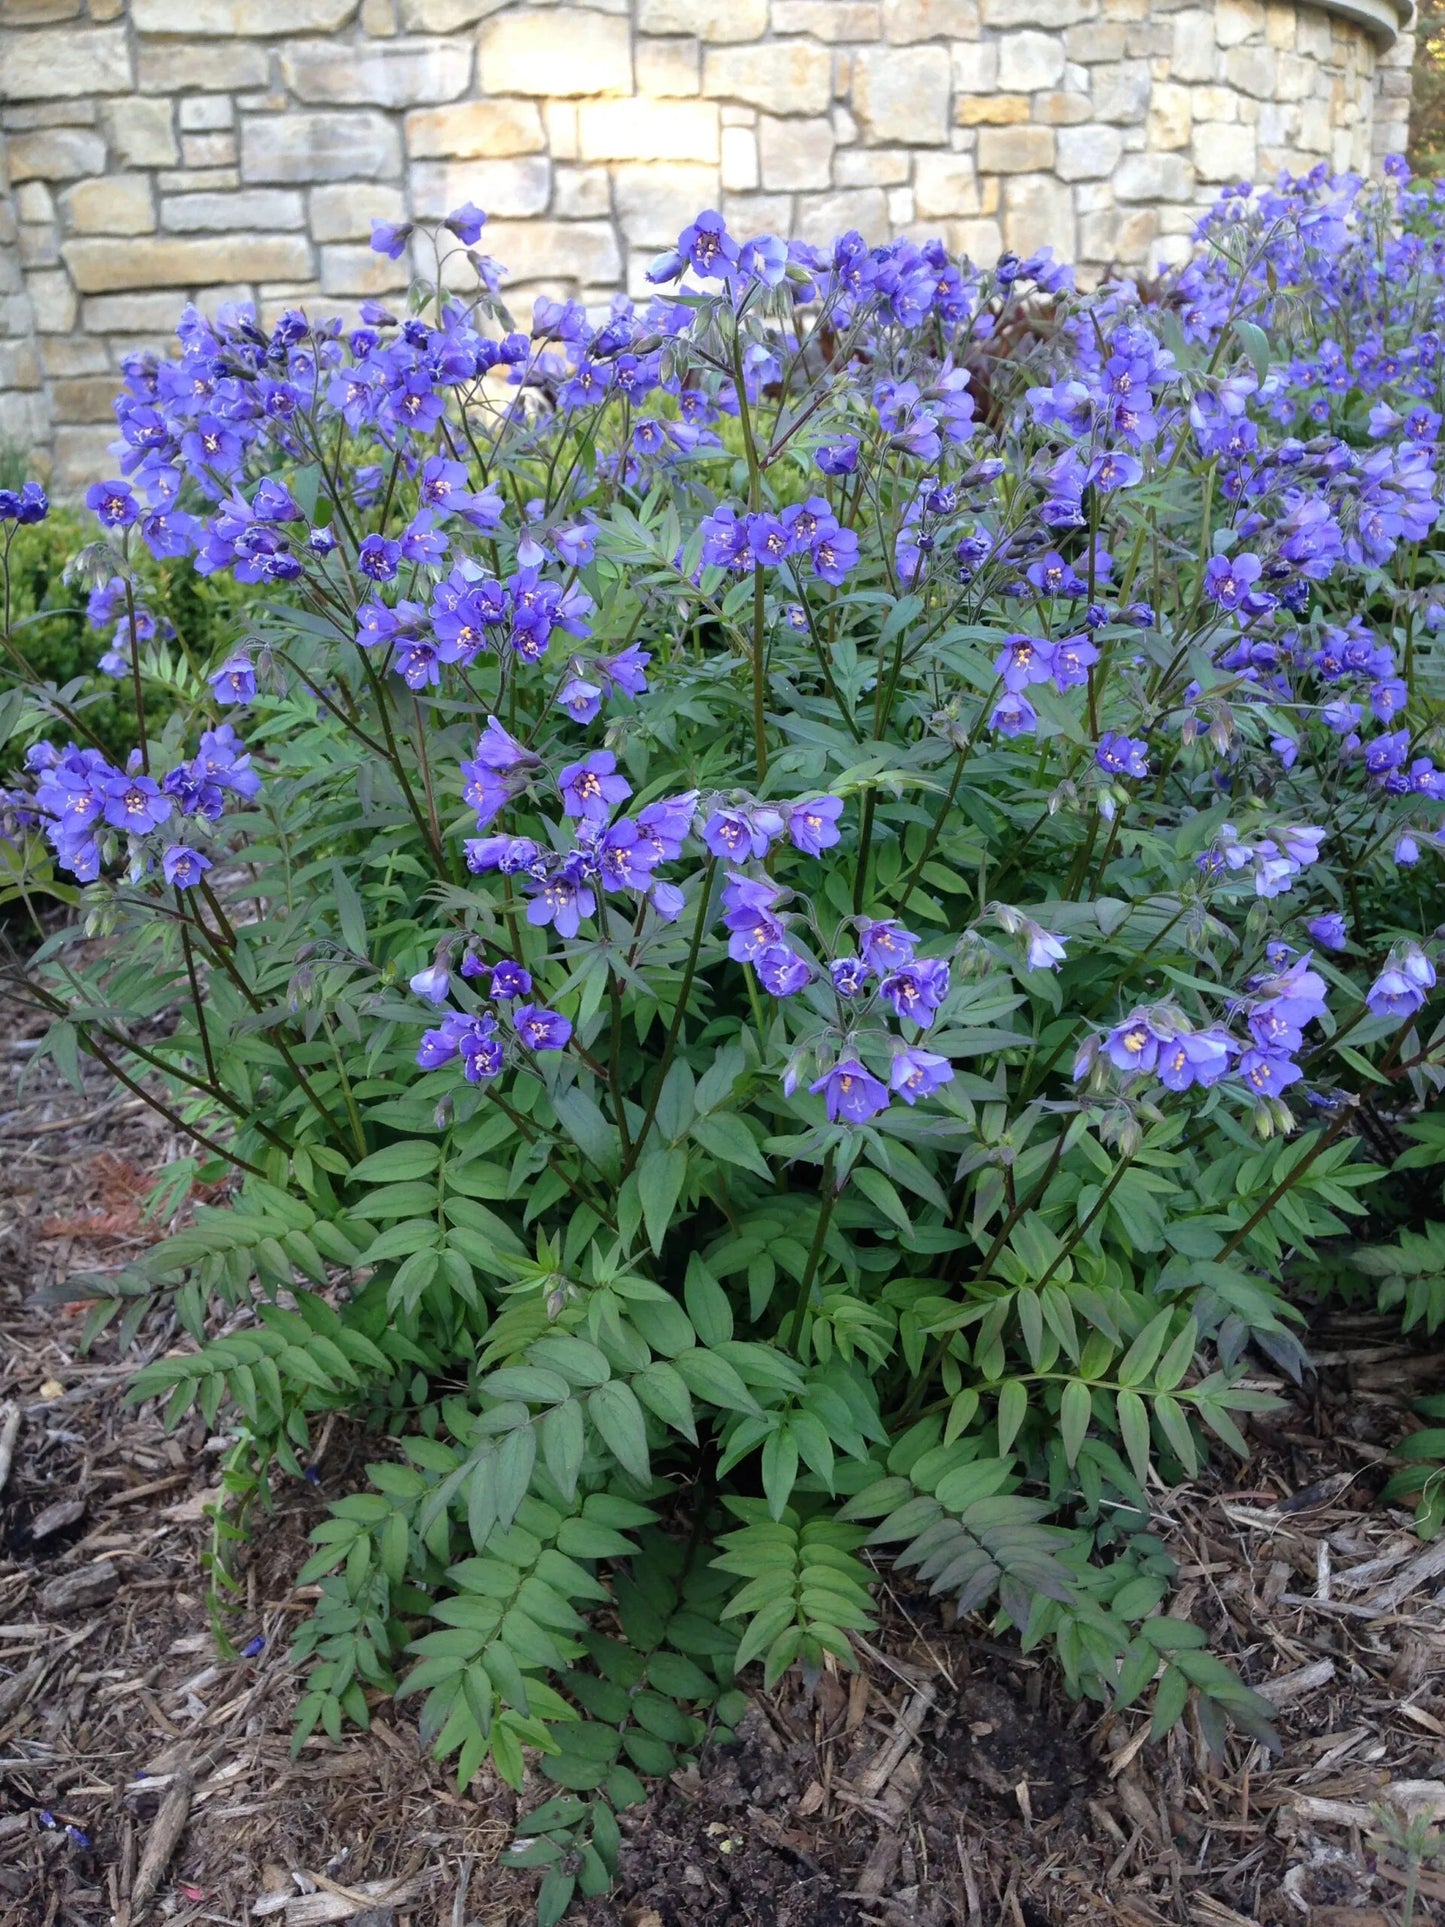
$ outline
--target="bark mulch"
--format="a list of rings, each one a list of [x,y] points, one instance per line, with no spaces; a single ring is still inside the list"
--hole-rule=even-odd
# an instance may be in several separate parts
[[[1311,1335],[1319,1377],[1255,1431],[1256,1458],[1159,1497],[1160,1525],[1182,1567],[1182,1604],[1279,1710],[1280,1752],[1237,1740],[1221,1766],[1188,1729],[1150,1745],[1146,1715],[1069,1703],[1051,1666],[897,1585],[883,1590],[883,1624],[857,1675],[825,1674],[810,1693],[794,1680],[756,1699],[733,1744],[711,1750],[627,1817],[618,1891],[573,1913],[594,1927],[1039,1927],[1101,1921],[1132,1927],[1382,1927],[1445,1918],[1445,1866],[1401,1847],[1409,1821],[1445,1820],[1445,1542],[1422,1548],[1404,1515],[1378,1505],[1386,1445],[1404,1429],[1411,1399],[1441,1386],[1445,1365],[1376,1319],[1335,1311]],[[167,1438],[153,1409],[125,1403],[130,1360],[107,1339],[84,1355],[74,1307],[37,1305],[36,1290],[122,1256],[156,1234],[140,1209],[155,1170],[177,1149],[151,1115],[97,1082],[68,1087],[15,1023],[0,1043],[0,1916],[6,1927],[90,1927],[151,1921],[285,1927],[523,1927],[531,1879],[498,1865],[519,1802],[485,1778],[463,1796],[420,1751],[406,1712],[380,1706],[371,1732],[289,1748],[298,1682],[286,1648],[309,1603],[290,1583],[325,1499],[358,1481],[366,1443],[338,1424],[318,1457],[319,1483],[283,1487],[273,1516],[257,1513],[223,1623],[242,1659],[217,1658],[205,1577],[220,1464],[231,1443],[196,1421]],[[143,1329],[141,1354],[164,1348],[171,1332]]]

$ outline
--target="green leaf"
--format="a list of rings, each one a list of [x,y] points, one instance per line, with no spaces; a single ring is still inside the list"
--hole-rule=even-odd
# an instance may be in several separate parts
[[[706,1151],[725,1162],[747,1169],[766,1180],[772,1178],[771,1170],[755,1139],[742,1118],[733,1112],[716,1112],[693,1119],[690,1136]]]
[[[644,1415],[636,1397],[628,1384],[614,1379],[588,1395],[589,1415],[601,1438],[625,1470],[640,1482],[646,1483],[651,1475]]]
[[[435,1141],[415,1140],[402,1140],[372,1154],[351,1168],[350,1179],[355,1182],[376,1183],[382,1181],[397,1182],[422,1178],[435,1171],[440,1163],[440,1147]]]
[[[333,859],[332,869],[333,889],[342,937],[348,948],[355,956],[365,959],[368,955],[368,941],[365,914],[362,901],[339,859]]]
[[[576,1881],[573,1875],[554,1869],[546,1874],[541,1883],[536,1900],[537,1927],[556,1927],[569,1907],[576,1887]]]
[[[654,1254],[660,1253],[687,1172],[687,1154],[683,1148],[652,1145],[644,1154],[637,1168],[636,1177],[644,1224]]]
[[[1142,1486],[1147,1481],[1150,1459],[1150,1430],[1146,1407],[1137,1392],[1125,1388],[1117,1394],[1117,1411],[1121,1434],[1134,1474]]]
[[[632,1377],[631,1384],[639,1399],[671,1428],[696,1445],[697,1438],[691,1399],[684,1381],[674,1368],[659,1359]]]
[[[1092,1417],[1092,1395],[1089,1386],[1078,1380],[1071,1380],[1064,1388],[1060,1410],[1060,1432],[1067,1464],[1072,1468],[1075,1464]]]
[[[731,1341],[734,1333],[733,1311],[726,1292],[694,1252],[689,1258],[684,1284],[684,1300],[688,1315],[700,1345],[712,1350]]]
[[[799,1458],[798,1448],[790,1430],[781,1424],[770,1435],[763,1447],[761,1465],[762,1481],[770,1512],[774,1520],[782,1520],[797,1477]]]

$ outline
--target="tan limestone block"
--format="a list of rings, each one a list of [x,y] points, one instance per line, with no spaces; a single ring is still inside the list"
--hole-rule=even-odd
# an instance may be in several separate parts
[[[768,28],[768,0],[636,0],[638,29],[643,34],[691,34],[713,44],[750,41],[761,38]]]
[[[488,160],[454,161],[430,160],[411,162],[408,172],[409,201],[414,215],[425,220],[442,219],[450,209],[471,201],[497,219],[526,218],[546,213],[550,200],[552,163],[545,154]]]
[[[141,173],[116,174],[76,183],[65,191],[61,204],[68,229],[77,234],[140,235],[154,231],[156,222],[149,175]]]
[[[826,42],[865,43],[878,40],[882,32],[882,7],[879,0],[772,0],[772,31],[781,35],[802,33]]]
[[[501,158],[546,151],[547,145],[540,111],[534,100],[491,97],[452,103],[407,113],[404,124],[407,153],[412,157],[463,159]]]
[[[552,211],[557,218],[567,220],[605,219],[611,212],[611,184],[607,168],[599,166],[582,167],[564,164],[554,168]]]
[[[1099,123],[1060,130],[1057,137],[1056,171],[1062,180],[1070,182],[1100,179],[1111,174],[1122,156],[1123,135],[1116,126]]]
[[[370,239],[372,219],[398,223],[407,217],[402,192],[394,186],[372,182],[347,182],[318,185],[308,192],[309,228],[313,239],[320,242]]]
[[[1146,131],[1147,144],[1155,150],[1173,150],[1188,146],[1193,122],[1193,101],[1192,90],[1176,83],[1156,81],[1151,91]]]
[[[65,26],[24,32],[0,31],[0,101],[11,103],[27,100],[53,101],[60,98],[131,92],[134,85],[127,33],[124,26],[82,27]]]
[[[721,131],[721,179],[724,190],[736,193],[747,193],[757,190],[760,184],[760,166],[756,133],[751,127],[727,126]]]
[[[478,35],[478,83],[481,94],[515,94],[545,97],[566,97],[631,93],[633,82],[630,26],[626,18],[589,8],[570,5],[564,8],[502,12],[483,22]]]
[[[269,37],[291,33],[328,32],[340,27],[356,10],[356,0],[130,0],[133,25],[141,32],[193,36],[242,36]]]
[[[1006,92],[1030,93],[1053,88],[1062,77],[1064,66],[1064,51],[1058,35],[1026,29],[1005,34],[999,42],[999,87]]]
[[[302,230],[307,226],[302,193],[292,190],[255,188],[232,193],[203,192],[162,198],[160,226],[171,232],[279,231]]]
[[[703,65],[703,93],[711,98],[731,99],[777,114],[817,115],[825,111],[832,96],[832,59],[825,46],[802,38],[745,46],[705,47]]]
[[[406,108],[453,100],[465,92],[471,78],[472,47],[465,38],[384,41],[376,44],[357,44],[342,51],[333,40],[296,40],[282,45],[281,70],[286,86],[303,104],[317,106],[371,105],[386,108]]]
[[[817,246],[828,246],[839,234],[856,229],[869,244],[877,244],[887,239],[891,230],[885,190],[866,188],[829,193],[808,193],[797,196],[796,231],[801,238]]]
[[[1054,168],[1057,138],[1054,129],[1029,125],[983,128],[979,135],[978,160],[979,171],[984,174],[1031,174]]]
[[[1008,248],[1021,255],[1028,255],[1048,245],[1058,258],[1071,261],[1075,252],[1075,222],[1071,189],[1048,174],[1016,176],[1003,184],[1003,233]]]
[[[947,48],[921,45],[895,50],[868,48],[859,52],[854,61],[852,105],[868,145],[886,145],[900,142],[918,146],[946,146],[948,142],[949,109],[952,86],[952,63]]]
[[[713,100],[651,99],[583,101],[577,108],[579,158],[591,161],[632,160],[717,162],[720,155],[719,109]]]
[[[298,184],[396,175],[400,169],[401,146],[396,127],[383,115],[375,110],[299,112],[248,118],[241,125],[241,173],[248,183]]]
[[[280,279],[306,275],[311,269],[310,246],[303,237],[254,234],[212,238],[73,239],[64,244],[61,251],[77,289],[84,294],[168,286],[188,287],[223,279]]]
[[[622,261],[611,222],[538,220],[526,221],[500,221],[490,224],[485,232],[488,251],[509,269],[509,278],[517,282],[548,278],[564,289],[614,285],[621,280]],[[691,212],[707,204],[699,200]]]
[[[172,104],[170,99],[138,96],[105,102],[102,117],[116,161],[123,166],[170,167],[179,161],[179,149],[172,121]]]
[[[613,192],[618,221],[629,246],[662,249],[675,243],[680,232],[692,221],[700,209],[716,205],[721,185],[718,167],[674,162],[670,163],[622,163],[613,167]]]
[[[790,191],[832,187],[832,167],[835,143],[832,126],[826,118],[798,119],[761,115],[757,128],[762,188],[766,191]]]
[[[55,127],[8,135],[9,176],[13,182],[35,179],[58,181],[99,173],[106,165],[106,146],[100,135],[87,127]]]
[[[995,96],[982,97],[963,96],[955,102],[955,120],[962,127],[1021,124],[1029,122],[1032,116],[1031,104],[1026,96]]]
[[[906,150],[839,148],[834,155],[834,181],[839,188],[898,186],[908,181],[913,158]],[[957,157],[930,152],[917,155],[918,170],[935,162],[946,164]]]
[[[700,42],[695,38],[643,38],[638,39],[634,52],[637,93],[643,96],[670,98],[685,98],[696,96],[700,90],[701,64]]]
[[[906,44],[935,39],[976,39],[980,30],[980,12],[978,0],[883,0],[883,32],[886,39],[893,44]]]

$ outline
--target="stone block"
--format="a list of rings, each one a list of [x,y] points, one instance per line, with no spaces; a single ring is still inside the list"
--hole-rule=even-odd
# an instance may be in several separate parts
[[[173,329],[178,317],[177,297],[170,291],[149,292],[98,296],[86,300],[82,305],[82,326],[93,334],[132,334],[165,332]]]
[[[930,153],[918,155],[913,183],[916,217],[924,220],[951,219],[982,212],[977,171],[973,157],[967,155]]]
[[[1064,51],[1057,34],[1047,34],[1033,30],[1022,30],[1004,35],[999,44],[998,85],[1007,92],[1034,92],[1054,87],[1062,77],[1064,66]]]
[[[114,459],[108,452],[109,444],[117,437],[113,420],[108,427],[58,425],[55,431],[51,487],[58,496],[77,495],[91,482],[114,469]]]
[[[952,69],[949,51],[943,47],[920,45],[897,50],[863,49],[854,59],[852,105],[862,127],[865,141],[872,146],[902,143],[919,146],[947,146]]]
[[[889,238],[891,224],[889,218],[886,193],[883,189],[858,189],[824,194],[811,193],[798,196],[796,230],[800,238],[820,247],[828,247],[841,233],[856,229],[869,244],[878,244]]]
[[[3,13],[4,25],[9,28],[51,24],[78,17],[81,12],[81,0],[4,0]]]
[[[211,96],[200,95],[183,98],[179,103],[178,110],[179,126],[183,132],[204,132],[230,128],[234,121],[234,110],[230,97],[223,95]]]
[[[141,41],[137,51],[137,80],[142,93],[171,95],[186,89],[221,91],[265,88],[269,77],[269,54],[264,47],[235,42],[215,45]]]
[[[195,169],[163,170],[156,174],[156,185],[161,194],[181,194],[195,192],[232,192],[240,187],[240,172],[234,168],[215,167]]]
[[[290,113],[244,120],[241,141],[241,174],[248,183],[305,185],[310,183],[397,175],[401,164],[401,145],[396,127],[380,113],[373,111]]]
[[[1058,30],[1077,25],[1081,20],[1092,18],[1098,11],[1097,0],[981,0],[982,22],[986,26],[1002,29],[1017,27],[1035,27]]]
[[[179,161],[179,149],[172,122],[171,100],[134,96],[105,102],[102,116],[115,161],[120,165],[130,167],[172,167]]]
[[[47,269],[30,274],[26,279],[26,290],[29,296],[36,330],[40,333],[68,335],[74,329],[78,305],[74,286],[63,269]]]
[[[607,218],[611,210],[611,186],[609,173],[603,166],[581,167],[573,165],[561,165],[554,168],[553,203],[552,211],[558,219],[578,220]]]
[[[1215,0],[1214,15],[1216,39],[1219,46],[1225,48],[1237,46],[1249,39],[1263,36],[1266,10],[1261,0]]]
[[[772,0],[772,28],[778,34],[806,34],[825,42],[864,43],[877,40],[882,30],[882,8],[879,0]]]
[[[1061,127],[1070,127],[1088,122],[1093,116],[1092,101],[1087,93],[1056,90],[1036,95],[1032,103],[1032,118],[1040,124]]]
[[[546,134],[546,147],[553,160],[575,160],[579,158],[576,102],[569,100],[549,100],[542,105],[542,116]]]
[[[41,386],[42,374],[39,356],[33,343],[23,339],[0,341],[0,391],[33,391]]]
[[[1212,122],[1235,122],[1238,118],[1238,101],[1230,90],[1224,87],[1211,86],[1192,89],[1193,119],[1195,123]]]
[[[1122,24],[1103,20],[1088,22],[1068,29],[1063,37],[1067,60],[1088,65],[1121,59],[1125,56],[1126,30]]]
[[[393,261],[365,246],[338,243],[321,245],[320,251],[320,290],[326,296],[374,297],[390,294],[405,288],[410,277],[405,259]]]
[[[745,46],[704,47],[703,92],[711,98],[731,99],[777,114],[817,115],[825,112],[832,96],[832,58],[825,47],[807,39],[790,39]]]
[[[360,23],[363,33],[373,37],[390,37],[396,34],[399,24],[395,0],[361,0]]]
[[[578,156],[584,160],[683,161],[716,163],[720,155],[719,111],[714,100],[636,99],[587,101],[578,106]]]
[[[675,38],[638,38],[634,52],[637,92],[641,97],[664,98],[691,98],[700,92],[701,61],[699,40],[691,37]]]
[[[834,181],[839,188],[898,186],[908,181],[912,158],[907,151],[878,149],[842,148],[834,153]],[[925,167],[936,163],[946,167],[956,160],[956,156],[931,152],[919,154],[917,164],[920,179]]]
[[[281,69],[285,84],[298,99],[308,105],[371,105],[388,108],[404,108],[454,100],[465,91],[471,78],[472,48],[466,39],[395,40],[347,47],[344,51],[332,40],[294,40],[282,46]]]
[[[764,36],[768,26],[768,0],[637,0],[637,24],[640,32],[647,34],[689,34],[711,43],[732,43],[756,40]]]
[[[55,218],[55,202],[50,190],[41,180],[27,180],[13,190],[14,212],[19,221],[30,224],[48,222]],[[9,242],[15,239],[13,229],[6,238]]]
[[[462,28],[472,26],[510,4],[510,0],[399,0],[399,24],[404,31],[430,33],[450,33]]]
[[[754,129],[743,127],[725,127],[721,134],[721,181],[725,191],[746,193],[758,189],[760,181],[760,168],[757,139]]]
[[[1193,117],[1192,90],[1176,83],[1156,81],[1151,91],[1146,128],[1147,145],[1153,150],[1170,151],[1187,147],[1192,129]]]
[[[0,32],[0,100],[8,103],[132,92],[134,84],[127,33],[124,25],[101,27],[56,27],[21,33]]]
[[[235,133],[227,131],[202,134],[182,134],[180,138],[182,164],[188,168],[226,167],[235,165],[237,158]]]
[[[1025,257],[1048,245],[1059,259],[1072,261],[1075,250],[1074,209],[1069,187],[1048,175],[1019,175],[1003,183],[1003,235],[1009,250]]]
[[[1218,78],[1221,66],[1215,35],[1213,14],[1201,8],[1190,8],[1175,14],[1173,22],[1173,49],[1171,57],[1171,75],[1177,81],[1211,82]]]
[[[952,222],[948,237],[951,250],[981,267],[992,268],[1004,252],[1002,229],[996,218],[974,218]]]
[[[1312,62],[1292,52],[1283,52],[1277,55],[1276,98],[1282,101],[1302,101],[1309,98],[1318,82],[1318,71]]]
[[[685,163],[628,163],[613,168],[613,192],[618,221],[629,246],[659,249],[672,245],[699,210],[715,205],[721,186],[718,168]]]
[[[278,189],[255,188],[233,193],[200,192],[161,199],[161,227],[172,232],[199,232],[301,230],[306,226],[304,202],[300,191]]]
[[[293,33],[330,32],[343,25],[356,9],[356,0],[130,0],[133,23],[140,32],[195,37],[230,36],[274,37]]]
[[[107,422],[114,424],[113,404],[118,390],[118,379],[113,373],[64,377],[51,380],[52,409],[59,420],[70,423]]]
[[[62,206],[69,231],[80,234],[139,235],[154,231],[155,213],[149,176],[143,173],[117,174],[79,182],[66,190],[62,198]]]
[[[106,165],[106,146],[100,135],[88,128],[56,127],[9,135],[8,140],[9,177],[14,182],[36,179],[59,181],[99,173]]]
[[[999,51],[998,42],[957,43],[952,49],[953,82],[958,93],[985,94],[994,92],[998,85]]]
[[[1154,208],[1131,210],[1115,209],[1088,216],[1080,223],[1080,254],[1086,260],[1136,268],[1146,263],[1158,233],[1159,217]]]
[[[479,93],[558,97],[631,93],[633,81],[630,31],[627,19],[585,7],[569,6],[565,9],[509,11],[485,20],[478,34]]]
[[[899,187],[888,190],[886,197],[887,212],[891,228],[895,234],[907,232],[916,220],[916,205],[912,187]]]
[[[988,96],[962,96],[955,102],[955,121],[961,127],[1000,126],[1027,123],[1032,119],[1032,108],[1028,97],[1017,95],[992,95]]]
[[[309,228],[314,239],[321,242],[369,239],[372,219],[395,222],[407,218],[403,195],[397,187],[370,182],[323,184],[310,190],[309,198]]]
[[[761,165],[761,184],[765,191],[780,191],[831,187],[835,136],[828,119],[792,119],[762,115],[759,120],[757,133]]]
[[[910,44],[933,39],[975,38],[979,33],[980,19],[978,0],[883,0],[883,30],[885,39],[894,44]]]
[[[1194,169],[1186,157],[1176,153],[1145,153],[1125,155],[1114,175],[1115,194],[1120,202],[1183,202],[1191,199],[1195,188]]]
[[[42,349],[36,358],[38,366],[43,362],[44,372],[51,376],[68,376],[106,372],[110,369],[109,351],[105,342],[79,335],[70,337],[50,336],[44,338]]]
[[[1231,48],[1224,56],[1225,81],[1239,92],[1262,101],[1273,100],[1276,89],[1276,71],[1277,55],[1265,45]]]
[[[980,130],[978,150],[978,167],[981,174],[1032,174],[1054,167],[1057,137],[1053,129],[1028,125],[989,127]]]
[[[1121,159],[1123,136],[1117,127],[1105,124],[1092,124],[1059,130],[1054,171],[1066,182],[1100,179],[1111,174]]]
[[[1257,161],[1257,142],[1253,128],[1242,125],[1218,124],[1200,124],[1196,122],[1190,150],[1201,181],[1215,183],[1254,178]]]
[[[17,247],[13,254],[0,257],[0,286],[11,290],[19,285],[19,268],[52,267],[60,262],[59,244],[54,224],[47,222],[37,226],[20,226],[17,236]]]
[[[225,279],[285,279],[306,276],[311,270],[310,246],[303,237],[248,234],[211,238],[76,239],[66,242],[61,250],[76,287],[82,295],[159,287],[192,287]]]
[[[510,278],[516,281],[547,279],[568,288],[614,286],[621,278],[622,263],[613,226],[610,222],[568,222],[536,220],[493,223],[486,231],[488,251],[508,268]]]
[[[417,161],[410,164],[408,186],[412,212],[421,219],[437,219],[469,199],[495,217],[507,219],[532,217],[547,211],[551,189],[551,162],[545,154],[484,161]]]
[[[789,195],[752,194],[724,195],[721,207],[725,222],[734,233],[751,234],[769,233],[788,234],[793,231],[793,202]]]
[[[1095,70],[1092,89],[1096,119],[1121,124],[1143,124],[1146,120],[1153,83],[1148,63],[1144,61],[1128,61]]]
[[[498,158],[545,152],[547,144],[537,103],[529,99],[488,98],[462,101],[412,112],[405,117],[406,152],[414,158]]]

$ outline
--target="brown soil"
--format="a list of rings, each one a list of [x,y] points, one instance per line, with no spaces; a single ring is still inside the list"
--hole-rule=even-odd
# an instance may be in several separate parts
[[[1445,1369],[1381,1322],[1338,1314],[1313,1334],[1321,1377],[1258,1435],[1253,1465],[1225,1468],[1162,1500],[1160,1524],[1181,1564],[1182,1601],[1250,1682],[1280,1698],[1280,1753],[1237,1739],[1220,1766],[1189,1727],[1148,1745],[1146,1714],[1069,1703],[1051,1666],[900,1585],[882,1587],[883,1625],[854,1676],[834,1672],[757,1696],[733,1743],[711,1749],[624,1821],[621,1875],[614,1895],[573,1909],[593,1927],[1054,1927],[1091,1921],[1233,1927],[1385,1927],[1402,1919],[1405,1859],[1381,1831],[1390,1800],[1445,1817],[1445,1560],[1431,1576],[1404,1516],[1378,1506],[1383,1447],[1406,1426],[1409,1399],[1440,1386]],[[0,1038],[0,1395],[21,1413],[13,1465],[0,1496],[0,1920],[7,1927],[102,1927],[110,1921],[395,1927],[524,1927],[532,1878],[498,1866],[515,1817],[551,1790],[539,1779],[521,1799],[483,1779],[463,1796],[419,1750],[406,1710],[380,1706],[372,1732],[288,1750],[297,1681],[286,1647],[308,1603],[291,1582],[325,1501],[358,1481],[366,1443],[337,1424],[318,1453],[317,1482],[284,1485],[273,1517],[257,1516],[223,1623],[237,1648],[263,1641],[250,1658],[217,1659],[205,1592],[210,1504],[228,1440],[194,1421],[167,1438],[154,1410],[124,1403],[130,1369],[109,1336],[83,1354],[77,1308],[54,1300],[77,1271],[117,1262],[156,1234],[140,1211],[151,1173],[178,1149],[146,1113],[96,1082],[76,1092],[16,1034]],[[1445,1919],[1445,1878],[1425,1866],[1413,1919]],[[141,1330],[142,1355],[173,1342],[159,1323]]]

